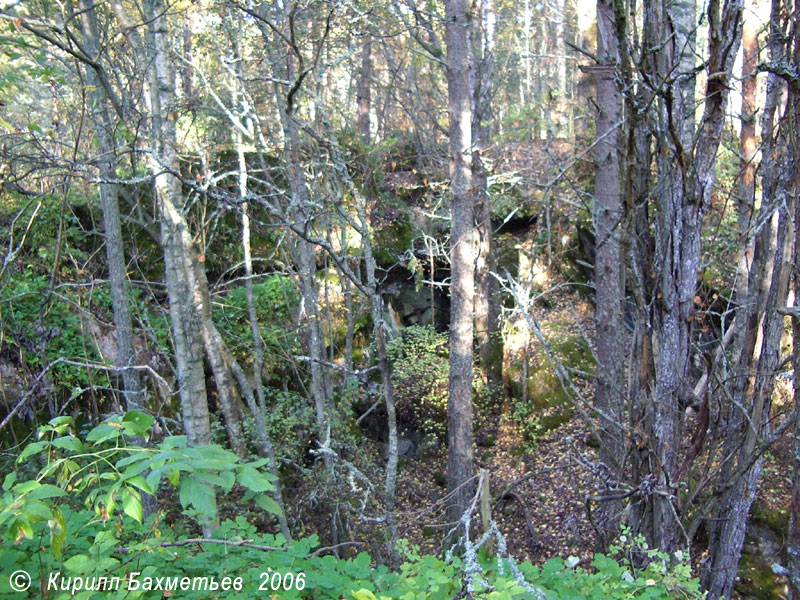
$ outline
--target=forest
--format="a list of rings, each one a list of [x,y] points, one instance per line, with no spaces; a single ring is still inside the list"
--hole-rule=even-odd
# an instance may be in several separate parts
[[[800,599],[800,248],[800,1],[784,0],[0,0],[0,598],[85,599],[161,598],[661,600]]]

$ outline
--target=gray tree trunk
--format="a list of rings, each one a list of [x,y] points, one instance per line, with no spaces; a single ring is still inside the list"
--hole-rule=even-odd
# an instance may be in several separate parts
[[[164,17],[165,8],[161,0],[149,0],[150,26],[146,33],[147,54],[151,59],[149,88],[152,120],[151,124],[153,145],[150,162],[159,209],[162,246],[164,250],[168,291],[184,425],[190,445],[209,444],[211,439],[203,364],[202,343],[198,316],[193,305],[193,287],[190,283],[191,261],[186,243],[190,238],[181,210],[182,204],[181,182],[175,175],[178,171],[178,161],[175,146],[175,122],[169,117],[174,98],[174,81],[168,53],[167,37],[170,33]]]
[[[597,368],[596,392],[595,396],[598,407],[621,424],[626,392],[624,365],[625,361],[625,343],[623,309],[625,290],[625,271],[621,241],[624,230],[619,148],[622,140],[621,130],[623,109],[620,87],[620,60],[618,19],[624,19],[624,15],[615,15],[613,0],[599,0],[597,4],[597,56],[602,62],[595,70],[599,111],[596,124],[597,144],[595,148],[595,193],[594,212],[596,248],[594,280],[596,304],[595,316]],[[617,481],[621,479],[623,444],[619,429],[602,419],[600,426],[601,459]],[[599,545],[604,551],[618,532],[621,502],[609,501],[599,505],[596,526],[599,536]]]
[[[105,249],[108,266],[117,348],[115,366],[121,374],[125,410],[145,410],[147,394],[138,370],[132,367],[136,366],[136,354],[127,282],[127,273],[121,227],[117,184],[112,183],[116,176],[117,159],[113,125],[105,89],[100,77],[93,67],[87,69],[88,80],[92,87],[89,96],[94,115],[93,120],[98,141],[99,159],[100,190],[105,238]],[[84,50],[98,63],[101,59],[98,53],[99,28],[95,8],[83,0],[80,4],[80,20],[83,37]],[[156,509],[156,498],[145,493],[142,497],[143,517],[153,514]],[[142,437],[137,443],[147,444]]]
[[[495,281],[491,274],[494,267],[492,240],[491,203],[487,187],[487,170],[482,156],[490,142],[490,126],[492,115],[491,101],[493,92],[495,27],[495,18],[492,0],[481,0],[478,26],[470,27],[472,51],[470,55],[472,64],[472,137],[473,141],[472,172],[475,193],[476,217],[475,233],[476,243],[474,315],[475,319],[475,334],[482,378],[490,387],[495,388],[501,384],[502,346],[498,329],[498,311]]]
[[[693,142],[695,123],[695,111],[696,103],[695,99],[696,77],[694,71],[696,60],[697,0],[673,0],[670,9],[671,20],[675,31],[675,37],[674,50],[677,55],[675,59],[678,69],[679,90],[680,94],[679,102],[682,113],[682,129],[680,135],[682,144],[686,149],[690,148]]]
[[[145,391],[138,371],[132,368],[136,363],[131,313],[127,285],[127,272],[122,237],[117,185],[113,181],[116,177],[116,148],[113,137],[114,130],[105,91],[99,76],[94,69],[90,68],[86,70],[92,88],[89,93],[90,102],[94,112],[93,117],[100,155],[97,161],[101,180],[100,190],[105,238],[105,249],[109,273],[113,313],[117,343],[117,353],[115,367],[121,372],[126,410],[142,410],[145,402]],[[84,48],[91,58],[98,60],[98,46],[99,34],[96,12],[82,0],[81,5],[81,20]]]
[[[680,79],[666,79],[679,64],[681,53],[676,47],[677,38],[670,30],[671,17],[668,3],[658,2],[645,4],[645,29],[659,32],[649,67],[662,89],[658,98],[657,126],[658,171],[664,179],[658,195],[653,254],[654,271],[657,275],[651,295],[656,299],[651,315],[654,376],[653,410],[647,413],[654,460],[651,471],[656,477],[656,492],[650,499],[649,523],[643,528],[652,536],[649,542],[664,551],[671,552],[687,544],[678,515],[678,462],[681,437],[681,413],[679,406],[690,358],[690,329],[697,284],[703,216],[710,202],[716,156],[723,125],[728,88],[727,84],[739,42],[739,28],[742,5],[740,0],[725,2],[722,11],[718,0],[714,0],[708,5],[709,41],[708,72],[716,75],[709,78],[706,87],[704,113],[698,129],[696,142],[688,147],[683,144],[686,116]]]
[[[211,443],[211,435],[203,363],[202,325],[195,304],[200,302],[193,284],[193,269],[191,253],[191,237],[182,211],[183,205],[177,153],[175,148],[176,138],[175,120],[170,116],[174,108],[174,78],[168,51],[169,28],[165,17],[166,9],[162,0],[149,0],[145,11],[149,26],[145,37],[147,64],[150,65],[148,86],[150,98],[152,147],[149,159],[160,218],[161,243],[164,252],[166,276],[183,422],[189,445],[195,446]],[[212,518],[203,523],[203,534],[209,537],[216,527],[216,519]]]
[[[451,193],[451,287],[450,360],[448,418],[448,453],[447,486],[452,495],[448,510],[449,521],[457,521],[469,505],[475,486],[464,484],[474,475],[472,415],[473,320],[474,271],[473,240],[473,199],[470,83],[469,78],[469,23],[466,0],[446,0],[447,73],[449,106],[449,138]]]
[[[361,69],[359,74],[357,95],[358,111],[357,129],[361,140],[365,143],[369,143],[371,138],[371,121],[370,117],[371,103],[371,91],[373,71],[372,62],[372,38],[369,33],[365,33],[365,38],[362,48],[362,60]]]
[[[736,301],[741,305],[734,322],[744,330],[736,339],[732,352],[736,359],[728,391],[734,405],[747,407],[746,419],[737,409],[729,409],[724,416],[724,459],[735,457],[735,471],[732,459],[728,460],[716,492],[722,491],[720,505],[713,515],[708,554],[703,566],[703,582],[711,599],[730,598],[735,580],[740,554],[746,531],[747,515],[754,499],[761,468],[757,447],[768,434],[772,391],[780,354],[780,342],[784,321],[780,308],[785,305],[788,291],[790,248],[794,245],[792,223],[796,200],[796,157],[790,141],[797,131],[784,112],[775,122],[776,110],[783,105],[781,98],[784,87],[776,73],[770,73],[761,126],[763,138],[762,204],[754,218],[762,226],[747,230],[755,232],[748,282],[743,287],[747,293]],[[778,3],[774,3],[771,17],[770,62],[781,65],[786,58],[786,39],[780,32],[781,15]],[[749,239],[742,245],[751,248]]]

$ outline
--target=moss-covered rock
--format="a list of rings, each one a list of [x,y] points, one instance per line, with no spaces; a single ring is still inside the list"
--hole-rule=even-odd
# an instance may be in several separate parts
[[[522,368],[521,361],[512,365],[512,377],[518,381],[518,385],[512,387],[512,415],[531,444],[539,437],[556,428],[572,418],[574,409],[568,396],[547,358],[544,349],[539,347],[529,359],[527,382],[521,382]],[[570,336],[552,345],[553,351],[565,368],[592,372],[596,366],[585,340],[577,336]],[[527,386],[527,400],[522,400],[522,384]],[[518,373],[518,379],[513,375]]]

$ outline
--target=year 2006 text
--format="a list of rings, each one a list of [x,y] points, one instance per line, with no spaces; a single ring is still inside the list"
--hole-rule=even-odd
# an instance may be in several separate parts
[[[306,585],[306,575],[303,571],[296,574],[291,572],[281,573],[283,572],[270,570],[259,573],[259,591],[271,591],[271,592],[295,590],[299,591],[304,589]]]

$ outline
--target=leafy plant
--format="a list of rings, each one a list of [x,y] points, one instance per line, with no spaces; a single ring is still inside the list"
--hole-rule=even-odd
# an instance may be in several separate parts
[[[403,329],[401,335],[387,343],[387,352],[393,367],[393,384],[395,392],[398,415],[401,420],[412,423],[423,433],[435,435],[441,439],[446,439],[447,408],[448,398],[449,351],[447,334],[438,332],[430,326],[418,326],[414,325]]]
[[[252,287],[259,323],[259,331],[264,344],[264,373],[275,373],[278,379],[287,366],[286,360],[299,350],[299,340],[286,325],[294,320],[294,314],[299,301],[296,287],[288,277],[274,273]],[[231,349],[247,362],[252,356],[252,334],[250,326],[246,293],[244,285],[233,289],[225,298],[225,302],[217,306],[213,315]]]
[[[236,482],[247,490],[243,500],[252,500],[268,512],[277,513],[280,509],[268,494],[273,490],[274,476],[259,470],[267,460],[244,463],[234,454],[218,446],[188,447],[186,436],[170,436],[152,449],[131,444],[133,437],[146,437],[154,418],[138,411],[130,411],[123,416],[114,416],[92,429],[82,440],[71,431],[72,419],[67,416],[57,417],[39,429],[38,440],[26,446],[16,462],[36,460],[42,465],[36,477],[19,483],[15,471],[5,478],[0,506],[0,526],[6,525],[8,535],[17,542],[25,538],[34,539],[34,527],[46,522],[52,539],[60,540],[54,550],[57,559],[66,538],[61,516],[64,503],[89,508],[104,523],[110,520],[118,509],[138,523],[142,524],[143,512],[141,494],[155,494],[164,478],[177,489],[182,508],[207,518],[216,515],[216,491],[229,492]]]
[[[493,559],[481,553],[468,565],[457,556],[447,561],[401,544],[405,562],[394,573],[363,552],[349,559],[318,555],[319,540],[315,535],[286,544],[282,537],[260,532],[242,516],[223,522],[210,542],[195,543],[164,523],[158,514],[142,520],[141,493],[153,493],[164,479],[177,488],[184,515],[213,512],[215,492],[229,490],[236,482],[247,490],[245,498],[252,498],[271,513],[278,510],[267,494],[272,490],[272,478],[258,470],[263,460],[244,464],[234,455],[216,446],[190,448],[182,435],[168,438],[153,449],[131,444],[134,438],[146,437],[154,419],[148,415],[134,411],[106,420],[81,439],[73,433],[70,417],[58,417],[39,429],[38,440],[25,447],[17,462],[38,461],[42,466],[35,478],[19,482],[15,471],[5,477],[0,505],[0,520],[6,543],[0,547],[0,565],[5,573],[27,572],[31,593],[56,600],[79,599],[165,598],[172,589],[191,599],[226,598],[242,600],[258,595],[291,599],[372,600],[389,598],[447,600],[468,589],[475,598],[510,600],[526,598],[607,600],[701,598],[698,581],[692,578],[686,557],[678,554],[672,557],[650,550],[626,531],[615,551],[620,558],[596,555],[590,568],[581,568],[576,557],[552,559],[540,567],[525,563],[517,566],[506,559]],[[15,579],[0,579],[0,598],[20,597],[11,586]],[[647,568],[637,570],[631,557],[644,551],[651,560]]]
[[[83,359],[101,363],[101,357],[92,341],[87,342],[84,324],[80,314],[81,298],[74,293],[51,293],[48,276],[27,270],[16,276],[0,290],[0,309],[3,337],[19,349],[20,355],[29,369],[36,371],[45,367],[50,362],[59,358]],[[85,368],[65,363],[55,364],[53,381],[56,388],[66,394],[94,385],[109,385],[106,376],[101,373],[91,373]],[[101,300],[102,296],[94,296],[93,301]]]
[[[399,418],[415,427],[424,434],[434,435],[441,440],[446,439],[449,369],[449,337],[447,333],[438,332],[430,325],[413,325],[403,329],[401,335],[387,343],[387,352],[393,367],[392,377]],[[473,383],[474,401],[476,408],[475,427],[480,428],[496,408],[493,401],[497,394],[482,381],[476,367]]]

